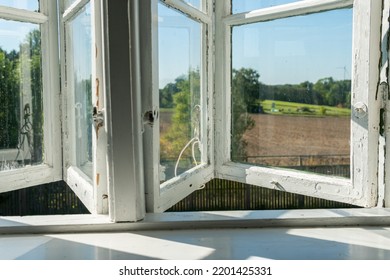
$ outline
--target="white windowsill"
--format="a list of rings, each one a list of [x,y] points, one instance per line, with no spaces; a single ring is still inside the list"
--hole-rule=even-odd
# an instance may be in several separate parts
[[[319,227],[323,226],[336,227],[346,226],[350,227],[367,226],[390,226],[390,209],[376,208],[369,209],[326,209],[304,210],[280,210],[246,211],[221,211],[199,212],[183,212],[155,214],[147,214],[145,220],[134,223],[116,223],[110,222],[108,216],[104,215],[71,215],[39,216],[11,217],[0,217],[0,234],[13,234],[58,233],[128,231],[149,230],[163,230],[230,228],[295,227]]]

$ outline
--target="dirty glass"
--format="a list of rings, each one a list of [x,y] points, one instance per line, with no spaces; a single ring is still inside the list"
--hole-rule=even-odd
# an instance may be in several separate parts
[[[9,170],[42,163],[43,155],[43,117],[42,94],[41,41],[40,25],[12,21],[0,20],[0,171]]]
[[[67,40],[66,44],[67,56],[67,76],[68,92],[72,95],[73,116],[72,132],[75,149],[75,158],[73,161],[82,171],[90,177],[92,177],[92,115],[93,111],[92,106],[92,90],[91,86],[92,72],[92,44],[90,4],[88,4],[66,24]]]
[[[350,177],[350,142],[352,27],[352,9],[343,9],[234,27],[232,31],[232,119],[231,156],[233,161],[265,166],[282,167],[345,177]]]
[[[158,24],[159,40],[158,44],[159,60],[159,93],[160,115],[160,182],[166,181],[198,165],[201,159],[200,147],[201,115],[201,38],[201,24],[166,6],[159,4],[158,9]]]
[[[266,8],[275,6],[285,4],[302,1],[306,1],[304,0],[233,0],[231,1],[232,9],[232,14],[247,12],[258,9]]]
[[[26,10],[39,12],[39,2],[41,1],[37,0],[0,0],[0,5],[3,6],[15,8],[22,9]]]

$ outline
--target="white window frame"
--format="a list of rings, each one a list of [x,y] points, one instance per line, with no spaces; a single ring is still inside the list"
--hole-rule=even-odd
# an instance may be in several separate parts
[[[64,1],[61,1],[61,17],[60,21],[61,49],[62,90],[63,94],[62,104],[63,112],[63,124],[64,158],[63,162],[64,180],[80,199],[89,211],[94,214],[108,214],[108,190],[107,186],[106,153],[107,134],[104,128],[105,96],[104,91],[105,85],[104,68],[104,57],[102,25],[102,2],[95,0],[77,0],[68,7],[65,7]],[[66,45],[69,39],[66,30],[66,23],[71,20],[88,4],[90,4],[91,14],[91,30],[92,42],[91,47],[92,63],[91,67],[92,73],[91,83],[92,93],[92,105],[100,115],[95,117],[102,117],[103,123],[92,128],[92,179],[88,176],[77,166],[75,138],[75,121],[73,102],[74,95],[73,95],[70,76],[69,69],[72,69],[70,56],[72,55],[72,48]]]
[[[61,135],[60,108],[59,95],[60,97],[58,59],[58,33],[57,29],[52,27],[57,25],[57,5],[56,1],[44,0],[40,0],[40,12],[36,12],[20,9],[10,7],[0,6],[0,18],[5,19],[36,24],[40,24],[41,36],[42,66],[43,103],[44,125],[44,160],[42,164],[34,166],[27,166],[19,169],[1,172],[0,177],[0,192],[4,192],[11,191],[35,185],[44,184],[49,182],[61,180],[62,176],[61,159],[62,161],[61,144]]]
[[[216,58],[216,104],[223,104],[222,108],[216,108],[216,131],[222,131],[227,133],[216,134],[216,142],[223,145],[215,145],[216,167],[216,177],[241,182],[263,187],[348,203],[368,207],[376,206],[378,189],[378,167],[379,111],[381,103],[381,98],[376,98],[377,86],[379,71],[376,63],[380,57],[380,51],[377,46],[380,39],[381,14],[382,10],[380,1],[354,0],[308,0],[231,15],[229,1],[216,1],[216,26],[217,32],[216,49],[221,51]],[[346,179],[281,169],[260,167],[247,164],[240,164],[232,162],[230,156],[230,124],[231,116],[230,112],[231,46],[231,28],[234,26],[283,18],[348,7],[353,6],[354,11],[353,30],[353,44],[352,103],[351,168],[351,179]],[[359,113],[356,105],[363,104],[368,108],[368,112]]]
[[[213,43],[212,5],[211,1],[202,0],[203,7],[199,10],[180,0],[166,0],[159,2],[173,9],[202,24],[201,49],[202,56],[201,61],[201,107],[202,137],[201,146],[203,163],[167,181],[160,185],[160,157],[159,153],[160,139],[158,120],[159,103],[158,72],[157,64],[158,60],[158,30],[157,21],[151,19],[158,18],[157,7],[159,0],[146,0],[141,3],[143,12],[141,22],[143,33],[148,35],[141,37],[141,45],[150,47],[143,50],[141,55],[145,63],[154,62],[142,68],[142,89],[149,95],[144,97],[142,104],[143,115],[150,111],[157,120],[151,125],[144,123],[144,144],[145,159],[144,163],[145,169],[146,205],[148,212],[163,212],[176,203],[198,189],[214,177],[213,159],[212,130],[212,110],[213,70],[212,49]]]

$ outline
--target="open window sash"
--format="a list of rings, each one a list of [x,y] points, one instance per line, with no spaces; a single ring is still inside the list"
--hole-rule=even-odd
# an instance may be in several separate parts
[[[62,48],[61,55],[63,79],[62,84],[64,95],[63,99],[64,109],[63,113],[64,133],[64,180],[77,195],[91,213],[108,213],[108,199],[106,172],[106,133],[104,127],[104,109],[105,105],[104,93],[102,32],[101,25],[101,1],[81,1],[74,1],[64,9],[66,3],[62,2],[63,11],[61,19],[61,28]]]
[[[377,202],[378,184],[378,134],[380,102],[377,93],[377,84],[379,72],[377,64],[371,62],[380,60],[380,51],[377,46],[380,39],[381,11],[381,1],[326,1],[318,0],[316,1],[302,1],[234,15],[230,15],[230,7],[228,3],[216,2],[216,16],[217,20],[216,49],[221,50],[216,56],[216,104],[224,104],[216,110],[216,131],[222,131],[216,135],[215,149],[216,159],[216,177],[236,181],[273,189],[306,195],[368,207],[375,206]],[[270,167],[265,167],[233,162],[231,156],[232,113],[231,92],[232,77],[231,60],[232,41],[231,40],[232,28],[242,25],[269,21],[353,6],[353,45],[352,49],[353,59],[351,99],[351,138],[350,142],[351,150],[351,173],[350,178],[343,178]]]
[[[180,1],[152,1],[140,1],[142,14],[141,23],[143,34],[148,34],[140,38],[140,45],[149,47],[141,49],[141,55],[145,60],[141,70],[143,93],[142,110],[144,117],[144,130],[143,135],[145,184],[146,188],[146,207],[148,212],[163,212],[179,201],[198,189],[208,181],[212,179],[213,171],[211,152],[211,121],[210,100],[209,95],[212,83],[210,51],[211,33],[211,10],[206,13]],[[165,52],[176,53],[178,57],[176,61],[167,62]],[[206,1],[201,1],[203,11],[206,7]],[[168,88],[172,85],[176,88],[171,93]],[[166,70],[170,67],[174,70],[170,73]],[[150,61],[153,67],[146,67]],[[182,65],[184,70],[178,70]],[[158,21],[151,20],[158,17]]]
[[[2,94],[9,97],[14,93],[14,99],[9,102],[0,101],[3,106],[15,106],[11,108],[2,108],[2,115],[5,119],[0,120],[2,144],[0,151],[0,192],[5,192],[56,181],[61,179],[61,129],[59,100],[60,92],[59,88],[58,41],[58,34],[56,28],[51,28],[57,24],[57,6],[56,1],[40,1],[38,11],[34,12],[36,6],[29,9],[19,9],[14,7],[0,6],[0,19],[9,29],[6,34],[11,34],[12,38],[6,40],[10,42],[18,39],[18,44],[13,51],[14,55],[10,53],[8,57],[8,64],[3,55],[3,70],[6,70],[7,79],[3,79],[1,83],[19,83],[17,87],[10,85],[3,88]],[[2,54],[12,51],[2,45]],[[19,69],[10,70],[11,64]],[[14,79],[10,75],[15,75],[18,77]],[[25,33],[27,28],[30,33]]]

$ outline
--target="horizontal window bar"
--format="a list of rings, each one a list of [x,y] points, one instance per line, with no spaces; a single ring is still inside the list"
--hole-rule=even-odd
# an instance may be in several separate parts
[[[48,19],[49,18],[45,15],[41,13],[26,10],[9,7],[3,6],[0,5],[0,17],[1,19],[17,21],[21,22],[25,22],[37,24],[41,24],[45,23]]]
[[[211,24],[211,18],[210,16],[191,6],[180,0],[162,0],[161,2],[166,4],[170,7],[175,9],[200,22],[208,24]]]
[[[319,0],[306,0],[308,1],[303,1],[291,3],[283,5],[266,8],[252,11],[251,12],[241,13],[229,16],[224,19],[225,24],[232,26],[272,20],[282,18],[296,16],[304,14],[314,13],[323,11],[327,10],[343,8],[349,7],[353,5],[354,0],[333,0],[329,1]]]
[[[62,18],[65,23],[67,21],[71,18],[81,9],[90,1],[88,0],[78,0],[72,4],[69,8],[64,11]]]

